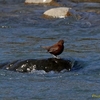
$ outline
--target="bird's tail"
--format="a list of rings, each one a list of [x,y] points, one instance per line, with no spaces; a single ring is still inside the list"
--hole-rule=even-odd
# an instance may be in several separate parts
[[[42,48],[48,50],[50,48],[47,46],[41,46]]]

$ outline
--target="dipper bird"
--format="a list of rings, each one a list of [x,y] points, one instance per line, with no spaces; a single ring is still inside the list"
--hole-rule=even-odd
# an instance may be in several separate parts
[[[59,40],[57,43],[51,46],[42,46],[42,48],[46,49],[51,55],[52,53],[54,57],[57,58],[58,58],[57,55],[59,55],[63,52],[64,48],[64,40]]]

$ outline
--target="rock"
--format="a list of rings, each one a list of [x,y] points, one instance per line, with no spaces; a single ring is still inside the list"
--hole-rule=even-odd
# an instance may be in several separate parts
[[[38,4],[36,5],[41,4],[45,4],[55,6],[59,6],[61,5],[53,0],[25,0],[25,4]]]
[[[50,3],[54,1],[55,0],[25,0],[25,3],[32,3],[37,4],[46,3]]]
[[[25,0],[25,4],[46,4],[54,6],[60,6],[60,4],[59,4],[53,0]]]
[[[73,65],[73,63],[69,60],[63,59],[49,58],[47,59],[32,59],[22,60],[18,60],[14,61],[1,64],[0,63],[0,68],[3,69],[14,71],[25,73],[23,72],[31,72],[35,70],[44,70],[46,72],[52,71],[59,72],[65,69],[69,71],[72,69]]]
[[[71,8],[63,7],[59,7],[57,8],[53,8],[48,10],[43,13],[43,17],[50,18],[64,18],[70,16],[72,14],[70,12]]]

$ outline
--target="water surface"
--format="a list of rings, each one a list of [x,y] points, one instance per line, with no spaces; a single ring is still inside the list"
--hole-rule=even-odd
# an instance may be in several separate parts
[[[81,15],[81,18],[77,18],[73,16],[63,19],[46,19],[42,17],[43,12],[50,8],[52,8],[52,6],[45,6],[39,5],[41,6],[33,5],[26,5],[20,0],[18,1],[20,2],[15,2],[11,1],[11,3],[5,2],[0,4],[0,63],[4,62],[16,60],[21,59],[30,59],[49,58],[53,56],[51,55],[41,48],[41,45],[50,45],[56,42],[61,39],[65,39],[65,48],[64,52],[60,55],[61,58],[65,58],[69,59],[73,61],[77,61],[80,63],[77,66],[83,65],[83,68],[79,70],[72,70],[71,72],[63,71],[60,73],[51,72],[47,73],[43,71],[37,71],[29,73],[20,73],[11,71],[1,70],[0,71],[0,99],[3,100],[23,100],[21,99],[28,100],[95,100],[96,98],[97,97],[92,97],[93,94],[98,95],[96,96],[100,95],[100,39],[100,17],[99,8],[93,8],[80,6],[76,7],[75,4],[70,5],[74,8],[78,10],[79,15]],[[81,9],[77,8],[81,7]]]

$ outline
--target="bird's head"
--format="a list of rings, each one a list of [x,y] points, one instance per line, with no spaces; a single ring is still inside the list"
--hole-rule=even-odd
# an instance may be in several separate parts
[[[64,44],[64,40],[59,40],[58,43],[60,44]]]

